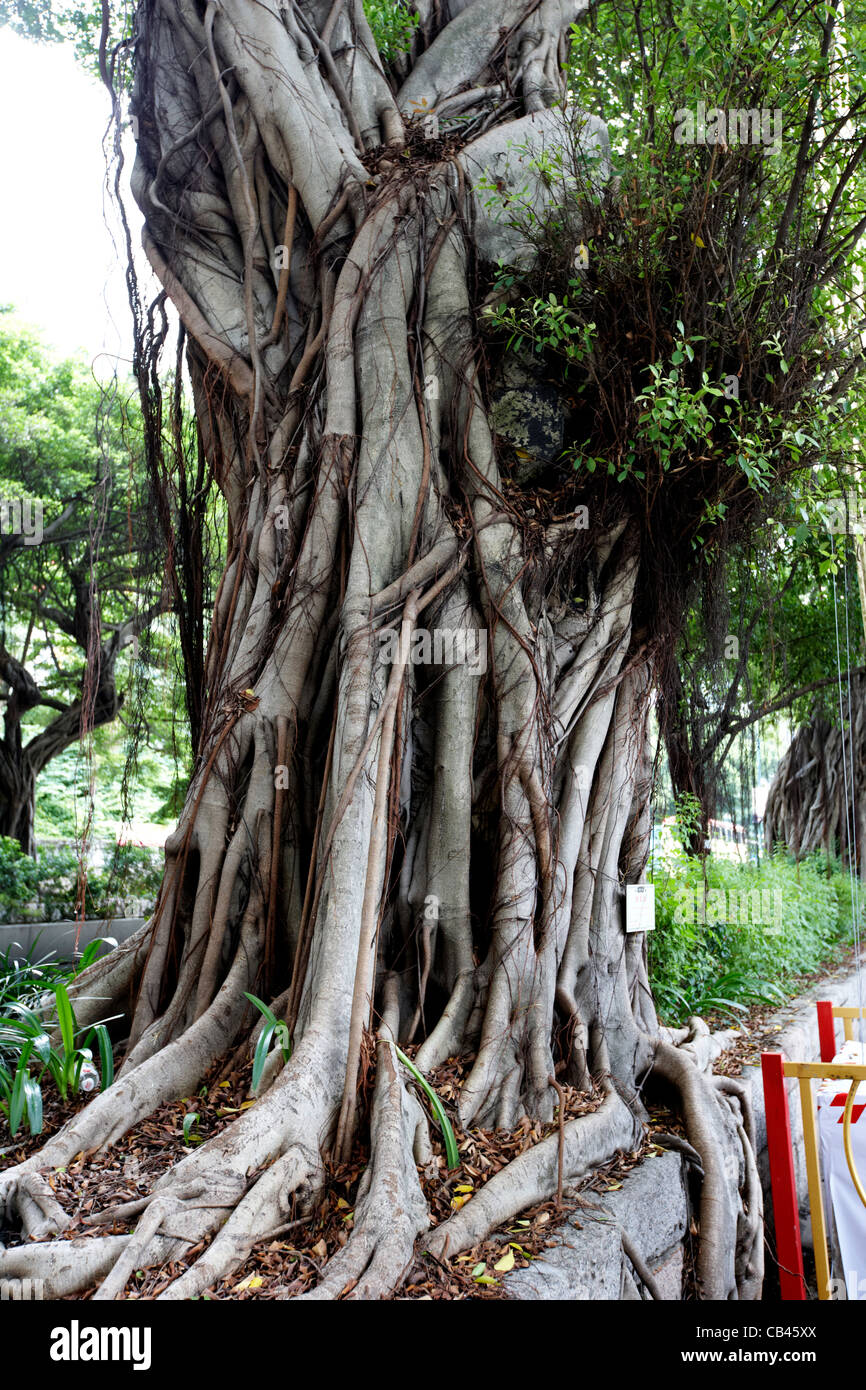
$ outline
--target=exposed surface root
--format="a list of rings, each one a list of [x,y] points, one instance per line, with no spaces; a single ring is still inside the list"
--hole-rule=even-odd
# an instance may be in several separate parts
[[[362,1179],[352,1232],[346,1246],[330,1261],[318,1286],[303,1298],[316,1300],[349,1297],[356,1299],[379,1299],[398,1288],[412,1260],[416,1238],[429,1224],[427,1205],[417,1175],[413,1153],[418,1126],[425,1123],[423,1114],[406,1089],[403,1072],[395,1052],[391,1029],[384,1022],[377,1038],[377,1067],[371,1124],[371,1161]]]
[[[559,1135],[554,1133],[530,1150],[514,1160],[487,1182],[476,1196],[429,1236],[423,1246],[436,1257],[453,1256],[471,1247],[526,1208],[546,1199],[557,1190]],[[566,1182],[572,1182],[592,1168],[600,1165],[618,1148],[633,1148],[641,1132],[639,1123],[612,1087],[607,1087],[603,1105],[591,1115],[583,1116],[566,1124],[563,1171]]]
[[[736,1122],[715,1087],[712,1076],[698,1070],[691,1058],[665,1042],[656,1051],[654,1071],[678,1088],[688,1140],[700,1156],[703,1172],[700,1208],[700,1241],[697,1263],[697,1277],[702,1298],[715,1300],[754,1296],[762,1275],[761,1255],[756,1255],[753,1225],[762,1216],[760,1197],[755,1193],[751,1171],[744,1171],[744,1124]],[[738,1230],[742,1230],[743,1215],[739,1190],[742,1177],[746,1177],[746,1203],[750,1209],[746,1217],[747,1252],[738,1278]]]
[[[132,1237],[123,1235],[88,1238],[23,1245],[0,1251],[0,1278],[11,1280],[44,1280],[44,1297],[61,1298],[85,1289],[104,1276],[115,1263]]]

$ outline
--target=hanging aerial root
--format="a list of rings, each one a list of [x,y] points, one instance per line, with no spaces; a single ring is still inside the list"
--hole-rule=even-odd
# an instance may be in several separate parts
[[[555,1195],[558,1185],[560,1136],[555,1132],[540,1143],[516,1158],[487,1182],[469,1202],[430,1235],[423,1247],[438,1258],[452,1258],[483,1240],[493,1231],[506,1224],[520,1212]],[[608,1081],[605,1098],[598,1111],[570,1120],[564,1128],[562,1171],[565,1183],[573,1182],[590,1170],[608,1161],[617,1148],[633,1149],[643,1133],[637,1120]]]

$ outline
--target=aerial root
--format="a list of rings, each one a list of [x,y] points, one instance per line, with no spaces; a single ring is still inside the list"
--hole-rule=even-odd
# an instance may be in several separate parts
[[[623,1251],[653,1300],[664,1301],[663,1296],[657,1283],[634,1243],[625,1231],[621,1231],[621,1240]]]
[[[466,969],[459,974],[454,984],[451,995],[440,1018],[426,1039],[421,1045],[415,1057],[415,1065],[423,1072],[432,1071],[455,1052],[459,1051],[466,1037],[466,1028],[475,1000],[475,969]]]
[[[700,1240],[697,1263],[697,1276],[701,1297],[707,1301],[755,1297],[761,1288],[756,1276],[762,1264],[762,1253],[755,1250],[756,1223],[760,1220],[761,1201],[754,1189],[754,1152],[746,1131],[752,1126],[744,1094],[740,1097],[744,1119],[731,1114],[712,1075],[699,1070],[691,1058],[664,1041],[656,1049],[653,1070],[676,1087],[679,1093],[689,1142],[700,1156],[703,1176],[700,1204]],[[745,1164],[746,1190],[740,1212],[739,1174]],[[744,1235],[749,1253],[742,1254],[739,1234]]]
[[[452,1257],[470,1248],[515,1217],[520,1212],[553,1196],[558,1186],[560,1134],[555,1132],[540,1143],[516,1158],[490,1179],[469,1202],[432,1233],[424,1243],[424,1248],[438,1258]],[[617,1148],[633,1149],[642,1131],[635,1117],[607,1080],[604,1101],[596,1112],[570,1120],[564,1127],[562,1167],[564,1182],[571,1182],[607,1161]]]
[[[740,1299],[760,1299],[764,1274],[764,1227],[763,1191],[757,1166],[754,1118],[749,1093],[743,1085],[732,1078],[717,1075],[714,1080],[717,1089],[728,1097],[743,1152],[745,1171],[742,1193],[742,1209],[738,1216],[735,1270]]]
[[[394,1046],[392,1027],[396,1028],[396,1009],[388,1009],[377,1038],[377,1063],[371,1124],[371,1158],[362,1180],[351,1234],[345,1247],[331,1259],[318,1286],[301,1298],[315,1300],[337,1299],[342,1295],[361,1300],[378,1300],[398,1287],[412,1261],[416,1237],[428,1228],[429,1214],[413,1158],[421,1108],[406,1089]]]

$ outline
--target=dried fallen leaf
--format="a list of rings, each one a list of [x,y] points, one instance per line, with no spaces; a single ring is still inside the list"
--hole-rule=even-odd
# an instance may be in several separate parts
[[[509,1249],[505,1255],[498,1261],[494,1264],[494,1270],[498,1273],[504,1273],[513,1269],[515,1264],[515,1258],[513,1250]]]
[[[249,1289],[254,1289],[262,1286],[264,1282],[263,1278],[259,1276],[249,1276],[236,1287],[237,1292]]]

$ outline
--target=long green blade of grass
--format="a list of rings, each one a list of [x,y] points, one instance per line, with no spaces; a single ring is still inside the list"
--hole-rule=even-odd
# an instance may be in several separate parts
[[[445,1142],[447,1166],[450,1172],[460,1166],[460,1157],[452,1125],[437,1094],[421,1073],[401,1049],[395,1045],[395,1053],[427,1096],[430,1102]]]
[[[39,1084],[36,1080],[26,1077],[24,1081],[24,1091],[29,1127],[32,1135],[41,1134],[43,1126],[43,1105],[41,1089]]]
[[[59,1027],[66,1057],[71,1057],[74,1048],[75,1023],[72,1008],[65,985],[57,984],[54,991],[55,995]]]
[[[114,1070],[113,1051],[108,1031],[104,1024],[99,1024],[92,1030],[96,1037],[100,1055],[101,1071],[101,1082],[103,1090],[107,1089],[112,1083],[114,1079]]]
[[[254,1056],[252,1076],[252,1090],[256,1090],[260,1082],[269,1051],[271,1042],[276,1031],[278,1023],[270,1023],[262,1030],[257,1043]]]

